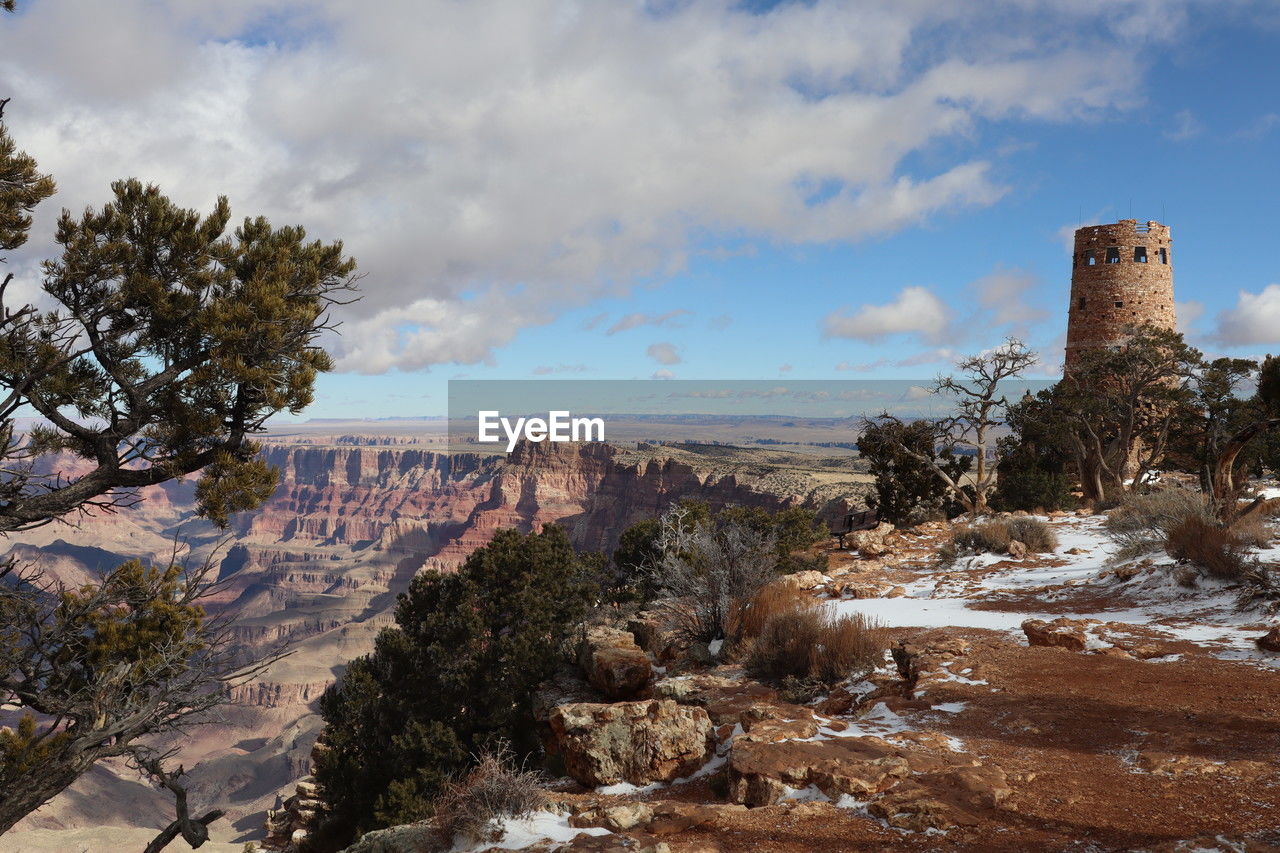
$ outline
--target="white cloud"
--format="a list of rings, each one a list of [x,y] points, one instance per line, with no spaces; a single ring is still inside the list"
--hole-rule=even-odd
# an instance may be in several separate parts
[[[1110,214],[1107,207],[1103,207],[1088,218],[1080,222],[1064,224],[1057,229],[1056,236],[1065,253],[1069,255],[1074,251],[1074,242],[1075,232],[1081,228],[1107,221]]]
[[[535,375],[548,375],[568,373],[581,373],[586,372],[590,369],[585,365],[581,364],[562,364],[553,366],[538,366],[533,369],[532,373]]]
[[[1269,112],[1259,116],[1237,132],[1236,136],[1243,139],[1258,140],[1268,135],[1280,122],[1280,114]]]
[[[681,326],[679,320],[692,312],[684,309],[677,309],[658,315],[652,315],[641,313],[633,313],[625,315],[608,328],[606,335],[612,335],[624,331],[648,325],[659,326]]]
[[[873,372],[888,367],[901,368],[956,361],[959,356],[957,351],[948,347],[940,347],[924,351],[901,359],[881,358],[871,362],[859,363],[852,363],[844,361],[836,365],[836,371]]]
[[[925,287],[909,286],[902,289],[894,300],[882,305],[864,305],[854,312],[836,311],[826,317],[824,323],[824,336],[870,341],[877,341],[889,335],[910,334],[935,342],[945,338],[949,330],[951,313],[941,299]]]
[[[1163,133],[1165,138],[1175,142],[1185,141],[1199,135],[1202,131],[1202,126],[1190,110],[1184,109],[1174,114],[1172,127]]]
[[[718,331],[727,329],[733,322],[731,315],[724,313],[711,318],[708,322],[708,328]]]
[[[785,364],[780,365],[778,369],[779,373],[788,373],[792,372],[794,368],[792,364],[788,363],[783,363]]]
[[[1175,313],[1177,320],[1178,330],[1185,335],[1190,334],[1198,320],[1205,314],[1205,306],[1201,301],[1188,300],[1175,303]]]
[[[1220,312],[1217,318],[1217,329],[1214,339],[1223,346],[1264,345],[1280,344],[1280,284],[1268,284],[1259,294],[1240,290],[1236,307]]]
[[[1015,269],[998,269],[992,273],[973,282],[970,287],[977,293],[979,305],[988,312],[989,318],[983,321],[989,325],[1009,327],[1009,334],[1024,339],[1030,326],[1047,319],[1050,315],[1045,309],[1029,304],[1028,297],[1037,290],[1039,283],[1035,276],[1027,271]]]
[[[230,195],[236,215],[265,214],[277,223],[303,223],[317,238],[342,238],[365,272],[364,300],[342,311],[341,369],[369,372],[489,359],[524,327],[548,322],[563,311],[680,269],[691,251],[713,250],[720,235],[733,245],[849,242],[918,224],[938,214],[994,203],[1006,190],[1003,177],[983,158],[955,152],[926,172],[904,166],[917,151],[973,136],[981,122],[1068,121],[1138,104],[1143,81],[1140,46],[1176,33],[1184,2],[1149,0],[1000,0],[979,4],[810,2],[782,4],[759,16],[727,0],[694,0],[673,4],[575,2],[571,0],[383,0],[375,5],[333,0],[118,0],[112,3],[40,0],[0,29],[0,91],[15,95],[7,113],[13,135],[59,180],[61,195],[37,211],[37,232],[14,268],[48,249],[57,208],[102,203],[110,180],[131,174],[158,183],[181,203],[208,208],[218,193]],[[814,202],[813,187],[836,188]]]
[[[660,364],[667,365],[672,365],[681,363],[682,359],[677,349],[673,344],[666,342],[659,342],[650,345],[647,349],[647,355],[652,358]]]
[[[677,376],[673,371],[663,368],[665,369],[660,369],[654,372],[651,377],[653,379],[662,380],[673,379]]]

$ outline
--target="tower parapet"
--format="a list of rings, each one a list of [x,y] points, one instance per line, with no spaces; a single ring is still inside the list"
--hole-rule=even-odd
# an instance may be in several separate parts
[[[1168,226],[1152,221],[1141,224],[1131,218],[1112,224],[1088,226],[1076,230],[1074,240],[1071,292],[1064,368],[1069,372],[1085,351],[1118,343],[1124,339],[1126,327],[1148,325],[1172,330],[1176,328],[1170,230]]]

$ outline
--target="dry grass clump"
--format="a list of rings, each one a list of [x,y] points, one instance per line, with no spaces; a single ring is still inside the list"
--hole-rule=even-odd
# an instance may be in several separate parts
[[[746,605],[737,610],[732,620],[730,629],[731,635],[739,638],[748,639],[760,636],[771,619],[782,614],[794,612],[798,610],[818,608],[819,603],[812,595],[794,585],[775,581],[759,590]]]
[[[1123,561],[1158,551],[1165,545],[1168,534],[1174,528],[1190,520],[1209,524],[1213,523],[1213,515],[1207,501],[1200,493],[1183,489],[1172,488],[1156,490],[1145,494],[1126,494],[1115,509],[1109,513],[1103,525],[1111,539],[1119,546],[1113,561]]]
[[[1170,529],[1166,537],[1165,550],[1172,558],[1189,563],[1201,574],[1242,585],[1238,603],[1242,607],[1261,605],[1272,608],[1280,601],[1280,584],[1269,569],[1248,552],[1251,545],[1269,544],[1270,532],[1263,521],[1251,516],[1227,527],[1215,521],[1191,517]],[[1182,583],[1194,585],[1189,577]]]
[[[1238,541],[1245,545],[1261,548],[1265,548],[1269,546],[1275,535],[1269,524],[1267,518],[1258,510],[1236,520],[1230,527],[1231,532]]]
[[[861,614],[833,618],[828,606],[802,606],[772,616],[753,640],[745,657],[746,670],[755,678],[780,683],[785,681],[815,683],[829,686],[852,677],[863,677],[883,662],[889,638],[879,624]]]
[[[542,808],[546,802],[545,779],[541,773],[517,765],[507,744],[500,744],[495,748],[481,753],[477,764],[461,778],[448,784],[434,802],[434,819],[442,849],[451,848],[457,838],[479,841],[498,841],[502,836],[496,823],[499,819],[525,817]]]
[[[1056,550],[1058,543],[1057,536],[1049,524],[1036,518],[1019,516],[1010,518],[993,519],[985,522],[958,527],[953,533],[951,542],[939,551],[943,560],[948,562],[963,554],[994,553],[1008,553],[1012,541],[1022,542],[1030,553],[1047,553]]]
[[[1234,531],[1213,521],[1191,516],[1171,527],[1166,536],[1165,549],[1172,558],[1190,562],[1209,576],[1231,581],[1239,581],[1245,576],[1253,562],[1248,553],[1248,546],[1238,538]]]

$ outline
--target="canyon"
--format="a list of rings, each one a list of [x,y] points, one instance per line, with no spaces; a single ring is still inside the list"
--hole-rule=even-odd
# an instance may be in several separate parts
[[[451,571],[502,527],[532,530],[548,523],[561,524],[579,550],[609,551],[628,524],[657,514],[682,497],[724,506],[843,508],[866,484],[849,460],[713,447],[618,446],[601,443],[519,445],[509,456],[451,452],[431,436],[324,434],[314,431],[268,438],[262,456],[280,471],[280,485],[260,509],[237,515],[226,532],[194,517],[194,483],[174,482],[145,490],[138,505],[115,513],[86,515],[10,537],[7,551],[68,584],[80,583],[125,559],[214,561],[219,586],[209,600],[211,611],[232,617],[235,641],[249,658],[287,645],[291,652],[258,676],[234,688],[231,705],[181,743],[179,758],[188,769],[193,803],[226,809],[228,817],[211,828],[219,842],[260,839],[265,811],[277,804],[277,793],[308,772],[310,749],[321,726],[315,703],[349,660],[369,650],[378,631],[390,623],[396,597],[420,570]],[[1,850],[27,833],[96,832],[101,840],[114,831],[163,825],[171,819],[171,804],[122,767],[100,767],[0,840]]]

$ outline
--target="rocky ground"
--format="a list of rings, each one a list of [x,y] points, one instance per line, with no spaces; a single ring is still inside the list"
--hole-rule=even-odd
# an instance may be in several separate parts
[[[868,612],[890,627],[894,652],[872,677],[805,704],[792,704],[730,662],[697,665],[671,652],[651,623],[632,621],[632,632],[597,630],[580,656],[577,674],[568,671],[544,694],[541,718],[569,777],[556,786],[553,811],[509,823],[503,841],[454,848],[702,853],[886,850],[1029,850],[1280,851],[1280,655],[1256,646],[1275,621],[1261,610],[1237,610],[1234,590],[1214,582],[1180,585],[1178,567],[1162,555],[1112,567],[1099,516],[1060,514],[1050,520],[1061,540],[1056,553],[1023,557],[988,554],[941,567],[933,557],[946,525],[888,535],[886,553],[873,557],[832,550],[826,573],[793,578],[839,612]],[[409,826],[360,843],[356,850],[413,849]],[[1259,553],[1271,565],[1280,564],[1280,546]]]

